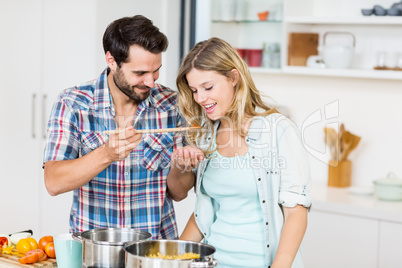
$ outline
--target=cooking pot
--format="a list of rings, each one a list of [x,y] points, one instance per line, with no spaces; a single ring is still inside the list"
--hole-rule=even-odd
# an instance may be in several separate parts
[[[402,199],[402,179],[397,178],[394,173],[389,173],[386,178],[384,178],[378,179],[374,181],[374,192],[377,197],[382,200],[389,201],[401,201]]]
[[[112,268],[125,268],[124,243],[134,241],[145,240],[150,239],[152,235],[146,231],[129,228],[101,228],[99,229],[94,229],[82,232],[77,232],[73,234],[73,238],[83,244],[83,267]]]
[[[326,67],[331,68],[350,68],[353,59],[355,44],[355,37],[352,33],[346,32],[325,32],[323,39],[323,47],[322,51],[323,55],[323,59]],[[338,40],[332,44],[328,44],[327,39],[329,35],[334,36],[338,36]],[[346,36],[351,37],[352,44],[343,44],[343,41]]]
[[[124,247],[126,260],[126,268],[142,267],[143,268],[193,268],[200,267],[211,268],[217,266],[217,261],[213,259],[213,255],[215,252],[215,248],[209,245],[201,243],[181,240],[149,240],[147,241],[128,242]],[[177,259],[171,260],[147,257],[151,254],[156,254],[158,253],[165,255],[179,255],[187,253],[193,253],[200,254],[200,258],[189,260]]]

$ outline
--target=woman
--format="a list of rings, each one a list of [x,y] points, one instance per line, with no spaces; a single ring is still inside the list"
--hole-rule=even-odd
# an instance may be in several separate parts
[[[308,159],[296,127],[291,121],[264,103],[252,79],[247,66],[234,49],[226,42],[218,38],[212,38],[196,45],[185,58],[180,68],[176,83],[179,91],[179,107],[189,124],[202,125],[202,131],[189,133],[190,142],[197,145],[186,148],[190,153],[176,152],[172,163],[181,166],[197,166],[194,155],[204,153],[206,157],[197,167],[196,191],[197,195],[196,208],[180,238],[184,240],[202,241],[217,248],[214,256],[218,261],[220,267],[303,267],[299,250],[307,225],[307,210],[311,205],[308,191],[310,182]],[[168,181],[168,188],[176,187],[176,193],[188,191],[189,182],[179,177]]]

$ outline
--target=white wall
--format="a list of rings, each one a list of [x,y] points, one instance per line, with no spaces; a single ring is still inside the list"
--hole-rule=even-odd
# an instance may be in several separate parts
[[[361,137],[361,141],[357,148],[349,155],[352,162],[352,185],[371,185],[373,180],[385,176],[391,171],[402,178],[402,166],[400,162],[402,158],[402,81],[394,80],[363,79],[351,78],[338,78],[311,76],[283,75],[274,74],[270,75],[254,74],[255,81],[259,89],[277,101],[280,106],[284,106],[288,109],[293,120],[302,128],[303,124],[317,111],[321,111],[323,116],[322,121],[305,126],[304,130],[306,145],[312,150],[317,151],[315,155],[310,154],[313,181],[327,182],[328,166],[329,155],[325,146],[323,128],[329,123],[344,123],[347,130]],[[326,120],[323,111],[324,107],[336,101],[339,101],[339,116]]]

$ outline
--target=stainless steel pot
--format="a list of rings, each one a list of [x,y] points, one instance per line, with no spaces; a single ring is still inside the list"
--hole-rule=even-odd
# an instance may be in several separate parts
[[[124,268],[125,266],[124,243],[129,242],[149,239],[152,235],[145,231],[129,228],[103,228],[99,229],[94,229],[82,232],[73,233],[73,238],[83,244],[83,267],[112,268]]]
[[[149,240],[147,241],[129,242],[124,246],[126,262],[126,268],[134,268],[138,267],[145,268],[199,268],[201,267],[210,268],[217,266],[217,260],[212,259],[215,252],[215,248],[209,245],[201,243],[178,240]],[[200,254],[200,258],[191,260],[182,260],[178,259],[174,260],[170,260],[146,257],[152,254],[157,254],[158,252],[163,255],[180,255],[186,253],[195,253]]]

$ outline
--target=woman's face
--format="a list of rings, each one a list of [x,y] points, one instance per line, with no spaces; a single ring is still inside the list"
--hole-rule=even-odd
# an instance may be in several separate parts
[[[193,93],[193,98],[200,106],[204,108],[208,116],[211,120],[215,120],[219,119],[225,115],[231,103],[234,96],[234,87],[238,78],[229,78],[214,71],[206,71],[193,68],[186,76],[189,86]],[[234,77],[237,77],[237,70],[233,69]]]

